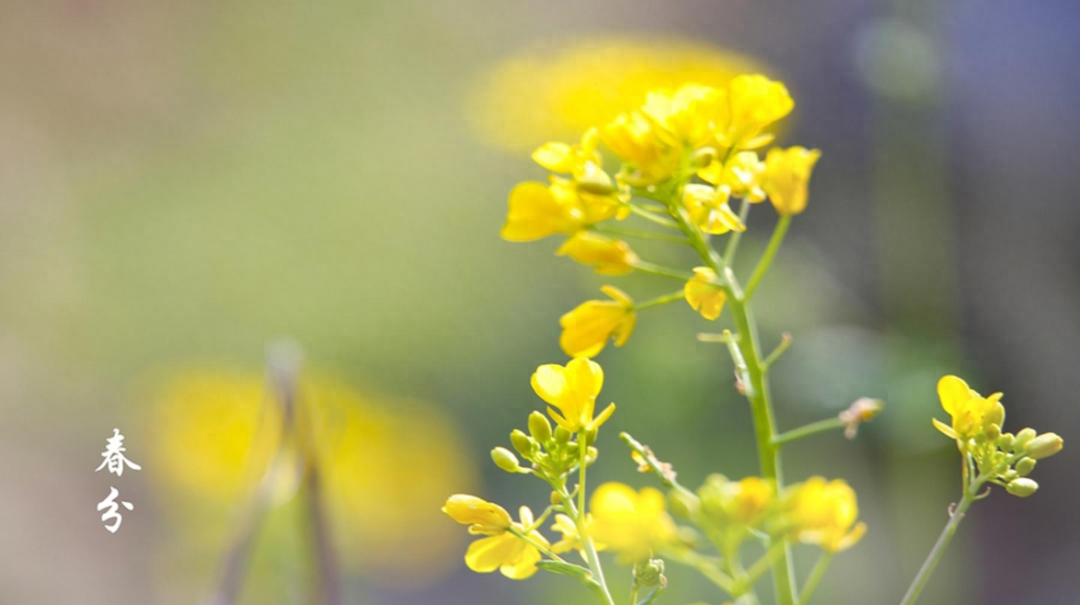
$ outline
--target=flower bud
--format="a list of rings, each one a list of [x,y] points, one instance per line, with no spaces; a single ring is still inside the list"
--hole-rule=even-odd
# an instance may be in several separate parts
[[[609,175],[590,161],[585,165],[585,169],[581,172],[575,175],[574,181],[580,191],[591,194],[604,195],[614,192],[615,188]]]
[[[1000,425],[996,424],[991,424],[986,427],[985,432],[986,439],[992,442],[996,442],[1001,435]]]
[[[503,470],[510,473],[518,473],[526,471],[520,465],[518,459],[514,454],[504,447],[497,447],[492,450],[491,455],[493,460],[498,467]]]
[[[550,502],[552,506],[557,506],[562,503],[562,497],[558,492],[553,490],[550,495]]]
[[[1036,430],[1029,428],[1025,428],[1016,434],[1014,442],[1014,450],[1023,450],[1028,441],[1030,441],[1036,437]]]
[[[1054,455],[1062,450],[1063,446],[1063,439],[1055,433],[1046,433],[1036,437],[1024,445],[1024,451],[1032,458],[1036,460],[1047,458]]]
[[[702,147],[694,152],[691,158],[692,165],[696,168],[705,168],[714,162],[717,158],[717,150],[712,147]]]
[[[660,585],[665,581],[663,576],[664,568],[664,564],[663,560],[657,559],[651,559],[646,563],[640,563],[635,567],[634,574],[635,581],[639,586],[650,587]]]
[[[518,429],[514,429],[510,435],[510,441],[514,448],[523,456],[527,458],[531,458],[535,454],[538,449],[538,444],[531,438],[522,431]]]
[[[1013,480],[1006,485],[1006,490],[1012,495],[1020,497],[1027,497],[1033,494],[1037,491],[1039,486],[1034,480],[1027,478],[1018,478]]]
[[[584,440],[587,445],[590,445],[594,444],[598,435],[598,429],[592,428],[584,431]]]
[[[569,443],[572,435],[570,431],[565,428],[561,426],[555,427],[554,436],[555,440],[559,443],[564,445]]]
[[[985,415],[984,420],[985,425],[988,426],[995,423],[1000,428],[1004,421],[1005,417],[1005,408],[999,401],[995,403],[993,408]]]
[[[1014,442],[1015,436],[1011,433],[1004,433],[998,438],[997,443],[998,447],[1006,451],[1013,451],[1014,446]]]
[[[535,411],[530,414],[528,421],[528,426],[531,436],[537,441],[541,443],[545,443],[551,439],[552,435],[552,430],[551,425],[547,418],[541,412]]]
[[[1016,463],[1015,468],[1016,472],[1021,476],[1025,476],[1031,473],[1034,469],[1036,465],[1036,460],[1032,458],[1026,457]]]

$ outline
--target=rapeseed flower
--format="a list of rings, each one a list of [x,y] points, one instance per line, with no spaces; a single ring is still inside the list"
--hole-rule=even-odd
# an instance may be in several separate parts
[[[609,275],[619,275],[626,274],[632,271],[635,263],[639,260],[638,256],[633,252],[625,241],[609,237],[589,231],[580,231],[569,237],[555,254],[568,256],[581,264],[595,267],[595,273]]]
[[[726,186],[718,187],[701,184],[688,184],[684,187],[683,198],[683,203],[692,220],[702,232],[712,234],[722,234],[731,231],[743,232],[747,229],[736,213],[729,207],[730,188]]]
[[[555,364],[540,365],[531,377],[531,385],[538,396],[551,406],[548,410],[555,422],[572,433],[597,428],[605,422],[615,410],[614,404],[609,404],[599,415],[594,418],[596,399],[603,385],[603,371],[600,365],[587,358],[575,358],[563,366]]]
[[[622,346],[629,338],[636,322],[633,300],[624,292],[612,286],[605,286],[600,289],[613,300],[591,300],[583,303],[560,318],[562,333],[560,337],[560,345],[566,354],[573,357],[595,357],[606,345],[608,340],[612,340],[616,346]]]
[[[465,560],[468,567],[477,573],[488,573],[498,570],[508,578],[522,580],[532,576],[537,570],[536,563],[542,559],[540,551],[522,536],[526,536],[532,541],[546,547],[550,544],[533,526],[535,522],[532,511],[523,505],[520,510],[520,522],[514,522],[502,507],[473,496],[459,494],[450,497],[441,510],[458,523],[469,525],[469,533],[488,536],[472,543],[467,550]]]
[[[766,157],[762,187],[779,214],[785,216],[799,214],[806,208],[808,197],[808,186],[813,168],[820,156],[820,151],[797,146],[784,149],[774,148],[769,151]]]
[[[619,560],[624,563],[634,563],[647,560],[651,554],[675,541],[676,529],[674,522],[666,511],[666,497],[657,489],[645,488],[638,492],[625,484],[610,482],[602,485],[595,491],[591,499],[590,508],[594,521],[590,530],[594,538],[618,554]]]
[[[980,431],[995,423],[1000,428],[1004,420],[1005,410],[1000,401],[1003,393],[997,393],[985,398],[970,388],[965,381],[956,376],[947,375],[940,380],[937,388],[942,407],[951,417],[951,427],[933,418],[933,424],[939,431],[953,439],[964,441],[973,437]]]
[[[804,543],[817,545],[828,552],[835,553],[849,548],[859,541],[866,532],[866,523],[856,522],[858,515],[858,506],[855,492],[844,480],[827,481],[821,477],[812,477],[800,485],[794,487],[793,514],[797,538]]]
[[[693,279],[688,280],[684,287],[684,295],[687,302],[694,310],[699,312],[705,319],[714,320],[718,318],[727,299],[726,291],[720,286],[716,284],[717,276],[714,270],[706,267],[698,267],[693,270],[695,275]]]

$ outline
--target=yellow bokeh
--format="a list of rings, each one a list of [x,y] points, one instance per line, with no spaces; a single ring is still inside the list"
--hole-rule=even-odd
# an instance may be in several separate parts
[[[648,93],[657,89],[674,89],[688,83],[722,87],[733,77],[742,73],[768,73],[761,64],[751,58],[706,44],[661,38],[615,36],[586,39],[530,50],[506,60],[485,73],[475,86],[469,100],[469,113],[483,141],[509,151],[528,152],[550,140],[574,140],[590,127],[606,124],[622,113],[641,106]]]
[[[344,565],[381,582],[421,582],[435,578],[451,568],[459,538],[436,509],[449,490],[474,487],[477,479],[451,420],[437,408],[421,401],[366,396],[343,380],[325,374],[309,373],[301,381],[296,405],[301,430],[307,431],[318,469],[333,539]],[[253,495],[255,484],[268,475],[273,487],[270,506],[286,506],[296,495],[303,464],[296,442],[283,439],[283,407],[260,372],[196,368],[175,372],[156,389],[151,423],[159,437],[151,456],[164,507],[175,515],[178,532],[202,548],[222,552],[230,535],[229,526]]]

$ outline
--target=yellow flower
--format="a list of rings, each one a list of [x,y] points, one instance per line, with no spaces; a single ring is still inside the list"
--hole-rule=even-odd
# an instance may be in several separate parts
[[[693,149],[702,146],[711,141],[715,135],[715,124],[719,121],[726,122],[727,104],[726,91],[696,84],[687,84],[674,91],[656,91],[648,94],[642,111],[652,122],[660,127],[659,131],[667,143],[675,147],[688,146]]]
[[[684,187],[683,202],[692,220],[703,232],[711,234],[722,234],[731,231],[741,232],[747,230],[737,214],[733,212],[728,203],[730,189],[726,187],[713,187],[709,185],[697,184],[689,184]]]
[[[992,424],[1001,424],[1004,420],[1004,407],[1000,402],[1003,393],[995,393],[985,399],[969,387],[965,381],[953,375],[947,375],[940,380],[937,388],[942,407],[952,418],[951,427],[933,418],[933,425],[943,433],[953,439],[964,440],[974,437],[977,433]]]
[[[714,283],[717,278],[715,271],[706,267],[696,267],[694,271],[695,277],[687,281],[684,287],[684,296],[690,306],[708,320],[714,320],[718,318],[726,301],[726,293],[722,288]]]
[[[730,196],[745,199],[752,203],[763,202],[766,196],[761,184],[766,167],[755,151],[743,151],[736,154],[724,164],[718,159],[698,172],[698,176],[704,180],[726,190]]]
[[[562,514],[557,514],[551,528],[552,530],[562,535],[562,538],[552,546],[552,551],[557,554],[560,554],[574,550],[581,552],[583,548],[581,537],[574,522],[569,516]],[[587,514],[585,520],[586,532],[590,532],[594,524],[594,520],[592,514]],[[598,551],[606,550],[606,545],[594,540],[594,545]]]
[[[797,146],[786,149],[773,148],[767,153],[765,173],[763,179],[763,188],[779,214],[787,216],[801,213],[805,209],[808,199],[808,184],[815,164],[820,156],[820,151]]]
[[[596,399],[603,385],[603,371],[600,365],[586,358],[575,358],[564,366],[550,364],[540,365],[531,377],[531,384],[537,395],[551,406],[548,410],[552,418],[561,426],[572,432],[597,428],[605,422],[615,410],[614,404],[610,404],[594,419],[594,414]]]
[[[698,493],[700,497],[703,511],[708,515],[716,517],[721,524],[728,524],[732,521],[742,524],[753,525],[760,521],[773,503],[775,494],[774,484],[760,477],[748,477],[738,481],[730,481],[722,475],[711,475]]]
[[[500,234],[507,241],[520,242],[534,241],[555,234],[572,234],[589,225],[612,218],[623,218],[628,211],[614,194],[600,194],[584,191],[573,181],[552,176],[550,185],[532,181],[519,184],[512,191],[509,197],[509,209],[506,222]]]
[[[558,250],[555,254],[568,256],[581,264],[595,266],[595,272],[599,274],[614,275],[626,274],[632,271],[634,265],[639,259],[626,242],[587,231],[579,231],[570,237]]]
[[[789,114],[794,107],[794,103],[785,86],[762,75],[739,75],[732,79],[728,86],[728,97],[730,109],[729,122],[726,129],[717,139],[722,147],[754,148],[769,142],[771,135],[758,136],[762,130]]]
[[[467,550],[465,557],[466,564],[472,570],[479,573],[490,573],[497,569],[505,576],[511,579],[522,580],[532,576],[537,570],[536,564],[543,557],[537,548],[514,533],[504,530],[503,532],[474,541]],[[520,510],[520,522],[514,522],[509,526],[514,528],[518,534],[526,535],[533,541],[547,547],[549,543],[544,536],[532,528],[535,522],[531,510],[523,505]]]
[[[451,495],[441,510],[455,521],[464,525],[469,525],[469,533],[478,534],[493,536],[504,534],[512,524],[512,520],[508,512],[497,504],[489,502],[474,496],[462,494]]]
[[[647,559],[653,551],[663,548],[674,540],[676,529],[673,521],[666,511],[665,497],[660,491],[648,487],[638,492],[624,484],[611,482],[601,485],[592,496],[590,506],[594,521],[590,530],[594,538],[616,552],[623,563],[635,563]]]
[[[584,170],[584,166],[590,163],[601,166],[602,160],[597,150],[599,139],[599,132],[595,127],[587,130],[583,136],[579,145],[572,145],[560,142],[550,142],[546,143],[533,152],[532,157],[537,163],[546,169],[556,173],[565,174],[573,174]]]
[[[603,129],[603,141],[616,156],[634,168],[637,172],[628,178],[630,183],[639,186],[655,184],[668,178],[675,172],[679,163],[680,149],[666,142],[660,133],[660,129],[643,114],[638,111],[631,111],[618,116]]]
[[[660,89],[675,89],[686,83],[695,82],[706,86],[723,87],[736,74],[762,71],[762,66],[748,57],[706,44],[662,37],[605,36],[562,40],[555,46],[547,44],[527,50],[500,63],[490,70],[473,86],[468,106],[470,117],[485,141],[516,153],[527,152],[546,140],[568,139],[595,125],[607,124],[619,114],[641,106],[649,92]]]
[[[583,303],[560,318],[562,333],[560,337],[560,345],[564,352],[571,357],[593,357],[602,351],[609,339],[614,341],[615,346],[622,346],[629,338],[637,321],[631,297],[613,286],[604,286],[600,290],[611,297],[611,301],[591,300]]]
[[[815,544],[829,552],[835,553],[849,548],[859,541],[866,531],[866,524],[861,522],[856,524],[858,509],[856,495],[853,489],[843,480],[834,480],[830,482],[821,477],[813,477],[795,488],[793,512],[797,536],[800,541],[807,544]]]

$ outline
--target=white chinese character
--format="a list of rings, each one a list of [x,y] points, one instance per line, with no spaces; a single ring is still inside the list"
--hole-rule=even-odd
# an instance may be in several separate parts
[[[119,528],[122,522],[122,516],[118,511],[119,507],[115,500],[119,493],[116,488],[110,487],[111,492],[108,497],[97,505],[97,510],[109,509],[101,515],[102,521],[106,523],[113,521],[112,525],[106,524],[105,528],[111,533],[115,533]],[[125,501],[121,501],[120,504],[130,511],[134,508],[132,503]]]
[[[102,453],[104,460],[95,472],[99,471],[107,466],[109,472],[122,476],[125,464],[133,470],[141,470],[141,467],[127,459],[122,453],[127,450],[123,445],[124,436],[120,434],[119,430],[114,427],[114,435],[107,440],[107,447],[106,451]]]

